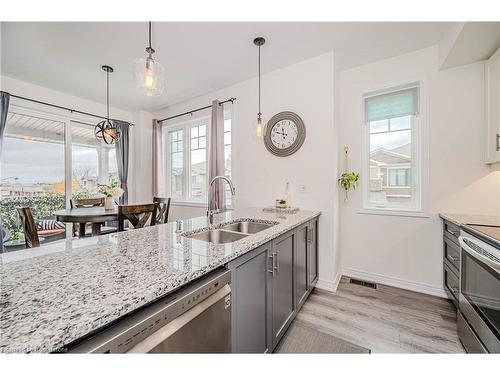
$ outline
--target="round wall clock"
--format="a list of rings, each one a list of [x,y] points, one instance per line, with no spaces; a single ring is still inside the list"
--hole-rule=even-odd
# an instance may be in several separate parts
[[[281,112],[273,116],[267,123],[264,138],[265,145],[269,152],[279,157],[283,157],[291,155],[297,151],[302,145],[305,139],[306,132],[304,123],[298,115],[292,112],[287,111],[285,112]]]

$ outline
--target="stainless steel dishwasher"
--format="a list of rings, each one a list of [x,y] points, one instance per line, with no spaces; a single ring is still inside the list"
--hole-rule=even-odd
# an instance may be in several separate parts
[[[217,270],[170,295],[145,307],[76,345],[67,349],[71,353],[231,353],[231,309],[230,270]]]

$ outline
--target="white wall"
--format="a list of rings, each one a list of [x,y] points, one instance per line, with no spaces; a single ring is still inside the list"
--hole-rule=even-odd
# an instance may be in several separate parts
[[[293,204],[303,209],[321,210],[320,229],[319,272],[321,281],[325,287],[332,287],[337,274],[338,265],[335,261],[338,251],[335,246],[334,229],[338,224],[334,219],[334,208],[337,203],[336,194],[337,155],[334,122],[334,59],[333,52],[325,54],[269,73],[262,76],[262,112],[265,121],[280,111],[294,111],[303,118],[306,128],[306,139],[301,149],[294,155],[284,158],[275,157],[266,150],[262,140],[257,139],[255,135],[255,122],[257,115],[257,82],[256,78],[169,107],[154,114],[155,118],[162,118],[210,104],[213,99],[224,100],[231,97],[237,98],[233,106],[233,178],[237,191],[235,202],[235,208],[273,205],[276,199],[284,195],[286,181],[291,183],[293,195]],[[188,214],[185,207],[174,206],[172,210],[173,218],[190,214],[204,214],[206,208],[190,208]],[[305,184],[306,192],[302,194],[296,192],[297,184]]]
[[[426,211],[429,217],[422,218],[363,214],[358,211],[362,208],[362,192],[358,191],[352,193],[350,202],[341,204],[341,252],[343,273],[351,275],[443,296],[442,283],[442,230],[438,212],[498,215],[500,207],[500,172],[492,172],[483,162],[484,150],[482,121],[483,101],[483,64],[479,63],[438,72],[438,49],[433,47],[375,63],[343,71],[340,75],[340,120],[341,144],[350,146],[350,169],[362,172],[361,152],[363,119],[362,94],[378,87],[384,88],[395,83],[423,80],[425,90],[423,120],[427,121],[428,133],[426,139],[429,150],[429,178]]]

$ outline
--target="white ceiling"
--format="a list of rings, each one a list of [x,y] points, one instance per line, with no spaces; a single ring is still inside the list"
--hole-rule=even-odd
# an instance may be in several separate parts
[[[136,92],[133,77],[133,60],[142,56],[147,43],[147,23],[109,22],[40,23],[34,22],[3,22],[1,32],[1,74],[95,101],[104,101],[105,75],[99,67],[103,64],[114,66],[115,70],[111,77],[111,105],[128,110],[158,108],[234,84],[257,75],[257,51],[252,41],[255,36],[264,36],[268,42],[262,47],[262,71],[267,72],[335,49],[341,68],[349,68],[437,44],[441,41],[444,33],[451,27],[450,23],[411,22],[401,23],[338,23],[287,22],[221,23],[158,22],[153,24],[153,43],[157,58],[166,68],[167,81],[164,96],[157,98],[143,97]]]

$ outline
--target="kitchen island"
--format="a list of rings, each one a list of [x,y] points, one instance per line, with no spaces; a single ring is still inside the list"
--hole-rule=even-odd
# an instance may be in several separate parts
[[[319,216],[319,211],[300,211],[294,214],[265,213],[260,208],[231,211],[214,216],[214,227],[229,222],[244,219],[276,223],[272,227],[234,242],[216,245],[212,243],[185,237],[182,233],[199,231],[209,226],[206,216],[182,221],[182,230],[178,231],[176,222],[108,235],[67,241],[33,249],[28,249],[1,255],[0,277],[1,316],[0,325],[0,351],[5,353],[22,352],[55,352],[109,324],[173,292],[216,269]]]

